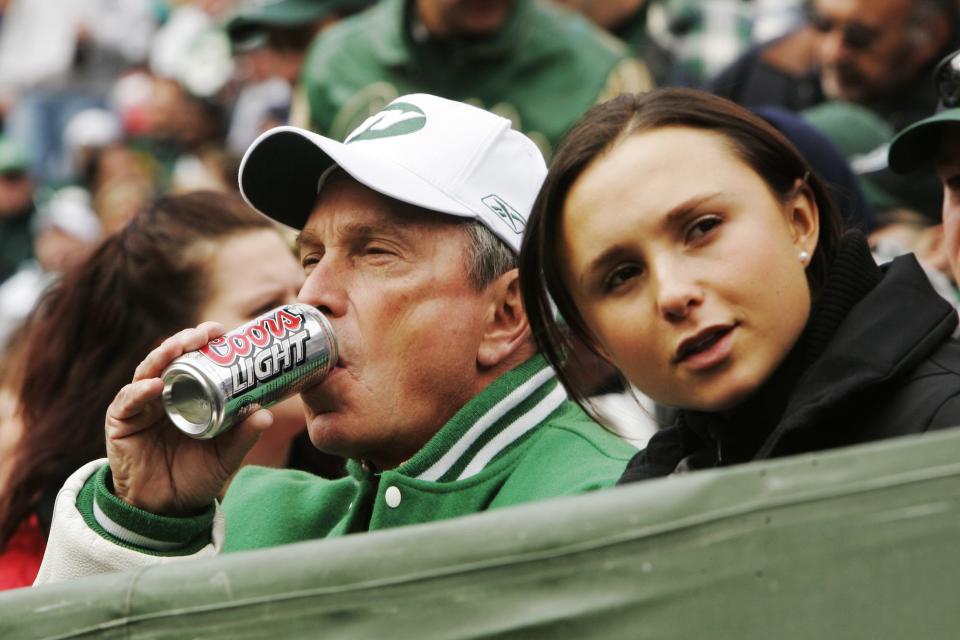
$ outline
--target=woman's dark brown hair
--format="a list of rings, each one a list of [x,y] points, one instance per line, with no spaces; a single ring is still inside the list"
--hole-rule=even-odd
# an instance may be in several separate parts
[[[590,164],[631,134],[673,126],[707,130],[723,136],[736,156],[756,172],[779,201],[785,202],[794,194],[798,180],[804,180],[818,206],[820,222],[818,244],[807,270],[808,281],[815,296],[824,280],[842,233],[841,219],[823,184],[802,156],[784,136],[767,122],[729,101],[702,91],[674,88],[621,96],[596,106],[586,113],[569,133],[557,151],[526,228],[519,260],[522,297],[537,344],[575,400],[588,411],[587,394],[570,373],[577,365],[567,361],[578,341],[600,357],[593,337],[561,279],[559,231],[565,200],[573,184]],[[551,297],[562,319],[558,321],[551,303]]]
[[[84,263],[46,292],[21,332],[25,341],[15,351],[14,364],[20,368],[13,376],[24,431],[14,454],[4,465],[12,465],[7,488],[0,496],[0,550],[41,498],[55,492],[71,472],[87,461],[106,455],[102,426],[107,408],[118,390],[131,380],[137,364],[164,338],[201,320],[197,316],[207,289],[206,261],[214,244],[240,232],[272,228],[271,223],[232,194],[202,191],[158,198],[115,235],[108,237]]]

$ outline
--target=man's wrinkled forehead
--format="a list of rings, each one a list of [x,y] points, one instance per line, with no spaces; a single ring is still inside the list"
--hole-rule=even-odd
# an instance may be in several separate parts
[[[332,233],[339,237],[357,238],[387,235],[402,237],[422,236],[434,230],[460,224],[460,219],[453,216],[430,211],[391,198],[362,185],[340,169],[329,175],[325,181],[309,218],[297,238],[297,248],[309,244],[323,244],[325,235]]]

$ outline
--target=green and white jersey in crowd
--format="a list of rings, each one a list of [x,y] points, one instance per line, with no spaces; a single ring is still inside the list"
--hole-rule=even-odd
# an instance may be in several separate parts
[[[291,122],[339,140],[399,95],[423,92],[474,104],[511,120],[514,126],[535,141],[548,160],[557,142],[591,105],[621,93],[643,91],[652,85],[644,63],[630,57],[625,45],[577,14],[531,0],[519,0],[516,9],[500,33],[489,39],[470,41],[463,39],[433,40],[415,17],[410,0],[382,0],[376,7],[324,30],[310,51],[302,73],[302,92]]]

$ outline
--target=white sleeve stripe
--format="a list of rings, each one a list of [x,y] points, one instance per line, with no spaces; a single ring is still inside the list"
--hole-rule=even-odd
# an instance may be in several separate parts
[[[479,450],[459,476],[458,481],[468,478],[482,471],[494,457],[526,433],[538,425],[559,407],[568,397],[562,385],[557,385],[553,390],[527,413],[522,416],[506,429],[498,434]]]
[[[109,518],[94,499],[93,504],[93,510],[94,516],[98,524],[107,532],[116,538],[130,544],[143,548],[150,549],[156,551],[169,551],[181,548],[185,545],[157,540],[139,534],[126,528]]]

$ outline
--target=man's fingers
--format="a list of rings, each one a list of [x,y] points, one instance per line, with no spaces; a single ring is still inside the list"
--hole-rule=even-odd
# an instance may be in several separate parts
[[[270,427],[273,423],[273,414],[268,410],[260,409],[227,432],[216,437],[215,441],[219,447],[229,473],[233,473],[240,464],[243,458],[256,443],[261,433]]]
[[[137,431],[148,425],[152,424],[164,414],[160,398],[164,384],[158,377],[131,383],[121,389],[107,410],[107,425],[115,430],[114,436],[121,437]]]
[[[254,431],[261,432],[272,426],[274,419],[272,412],[266,409],[259,409],[248,417],[238,427],[245,428]]]
[[[211,340],[223,334],[223,327],[219,323],[211,322],[205,322],[195,328],[185,329],[163,341],[159,346],[149,353],[136,369],[133,379],[134,382],[146,379],[157,378],[172,360],[187,352],[196,350],[202,347]]]

